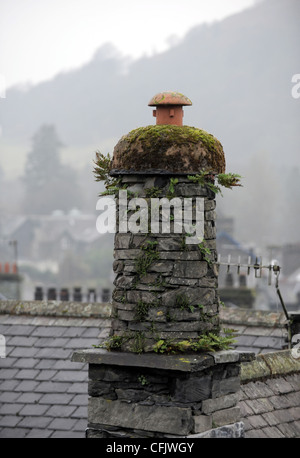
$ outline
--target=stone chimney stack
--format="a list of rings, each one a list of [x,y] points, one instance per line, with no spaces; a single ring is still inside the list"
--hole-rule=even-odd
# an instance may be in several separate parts
[[[131,197],[142,198],[148,207],[147,225],[138,232],[124,231],[124,218],[128,228],[131,218],[137,217],[125,208],[124,214],[119,212],[119,230],[115,236],[114,269],[116,276],[113,297],[113,309],[112,344],[117,344],[120,350],[138,352],[154,352],[162,339],[164,344],[198,340],[200,336],[210,331],[219,334],[219,324],[217,282],[216,253],[215,194],[207,187],[190,179],[204,168],[213,175],[225,171],[225,159],[221,143],[211,135],[199,129],[182,125],[182,105],[191,105],[189,99],[181,94],[166,91],[153,97],[148,105],[157,107],[156,126],[141,127],[121,138],[114,150],[111,174],[119,178],[121,188],[126,190]],[[161,212],[153,223],[153,212],[164,202],[166,212]],[[169,226],[163,222],[170,216]],[[189,223],[197,225],[196,231]],[[168,119],[174,123],[165,124]]]
[[[114,253],[115,288],[112,295],[112,325],[110,338],[103,349],[82,350],[75,353],[72,360],[89,362],[89,407],[87,437],[214,437],[219,436],[242,437],[244,425],[239,421],[238,392],[240,387],[239,370],[241,358],[247,359],[246,355],[229,350],[220,350],[221,335],[220,331],[216,242],[216,225],[214,179],[216,175],[225,172],[225,158],[221,143],[212,135],[200,129],[182,125],[182,105],[192,105],[188,98],[179,93],[163,92],[152,98],[149,105],[156,106],[156,125],[137,128],[121,138],[115,147],[112,160],[110,174],[118,179],[117,212],[117,228]]]

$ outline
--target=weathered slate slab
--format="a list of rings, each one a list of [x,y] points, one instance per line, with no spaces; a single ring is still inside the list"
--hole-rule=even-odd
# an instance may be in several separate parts
[[[193,421],[191,409],[177,407],[147,406],[130,403],[130,404],[118,400],[114,401],[97,398],[89,398],[88,419],[89,423],[113,426],[172,434],[185,435],[190,433],[193,428]]]
[[[111,365],[135,367],[144,367],[170,370],[174,371],[193,372],[200,371],[215,364],[212,356],[207,354],[175,355],[168,355],[148,353],[144,354],[138,354],[123,352],[108,352],[105,350],[99,349],[75,350],[71,361],[95,364]]]

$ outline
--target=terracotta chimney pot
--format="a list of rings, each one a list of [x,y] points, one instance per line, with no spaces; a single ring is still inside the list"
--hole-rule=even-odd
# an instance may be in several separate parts
[[[178,92],[170,91],[166,91],[156,94],[150,101],[148,106],[155,106],[157,110],[153,110],[153,116],[156,117],[156,125],[173,125],[182,126],[183,122],[183,111],[182,107],[192,105],[192,101],[182,94]]]

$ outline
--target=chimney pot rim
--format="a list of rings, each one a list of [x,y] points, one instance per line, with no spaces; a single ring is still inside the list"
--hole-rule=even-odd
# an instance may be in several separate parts
[[[181,106],[188,106],[192,105],[192,103],[190,99],[181,93],[174,91],[165,91],[163,92],[157,93],[156,95],[152,97],[152,98],[148,104],[148,106],[174,105]]]

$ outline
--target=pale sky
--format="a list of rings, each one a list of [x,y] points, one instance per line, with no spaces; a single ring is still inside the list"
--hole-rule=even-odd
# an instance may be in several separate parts
[[[253,5],[256,0],[103,0],[0,0],[0,74],[7,87],[17,84],[36,83],[51,78],[61,71],[77,68],[91,59],[98,48],[104,43],[111,42],[125,56],[135,58],[163,51],[178,39],[182,38],[190,28],[201,23],[219,20]]]

